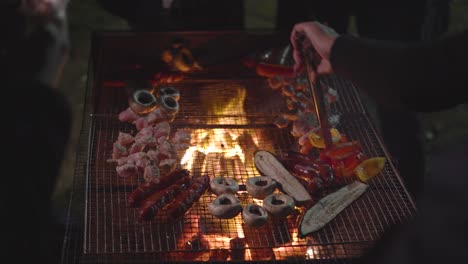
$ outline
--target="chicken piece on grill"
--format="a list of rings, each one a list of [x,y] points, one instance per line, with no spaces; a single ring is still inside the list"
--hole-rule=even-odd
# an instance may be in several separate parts
[[[156,140],[153,135],[153,131],[151,127],[145,127],[139,131],[135,137],[135,142],[136,142],[142,145],[146,145],[153,146],[157,144]]]
[[[156,163],[154,164],[159,164],[159,151],[157,150],[149,150],[147,153],[148,158],[153,161]]]
[[[116,168],[117,174],[122,177],[131,177],[136,175],[138,171],[137,167],[133,164],[128,163],[120,166],[118,166]]]
[[[143,176],[146,182],[152,181],[159,180],[160,176],[160,171],[157,165],[152,161],[144,168],[144,171]]]
[[[135,143],[134,142],[130,148],[129,153],[132,154],[139,152],[142,152],[144,149],[145,147],[146,146],[140,143],[136,142]]]
[[[136,127],[139,131],[146,127],[148,127],[148,123],[146,117],[139,117],[134,123]]]
[[[119,132],[119,134],[117,142],[122,145],[125,146],[126,146],[134,142],[135,141],[134,137],[130,134],[129,133]]]
[[[128,108],[119,113],[119,115],[118,117],[121,122],[127,122],[131,123],[135,122],[138,118],[140,118],[129,106]]]
[[[128,155],[128,151],[126,147],[117,142],[116,141],[113,145],[112,159],[114,160],[118,160],[120,158]]]
[[[191,139],[191,136],[189,132],[182,130],[178,130],[174,135],[171,141],[176,144],[181,143],[190,143]]]

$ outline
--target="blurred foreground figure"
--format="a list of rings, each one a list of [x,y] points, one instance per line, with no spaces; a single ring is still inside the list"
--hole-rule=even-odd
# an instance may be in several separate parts
[[[4,176],[6,181],[3,185],[1,204],[4,222],[1,242],[2,258],[13,263],[59,263],[63,235],[53,219],[51,209],[51,198],[70,133],[71,113],[69,104],[62,94],[55,89],[60,77],[61,69],[65,61],[69,46],[65,9],[68,1],[60,0],[31,0],[15,1],[9,0],[0,2],[0,24],[4,30],[0,50],[0,63],[2,70],[3,90],[14,95],[7,98],[8,105],[12,105],[15,116],[15,156],[13,173]]]

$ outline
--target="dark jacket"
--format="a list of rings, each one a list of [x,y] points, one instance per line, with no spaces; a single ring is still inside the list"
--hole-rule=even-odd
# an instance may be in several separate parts
[[[411,44],[390,43],[344,36],[339,37],[332,48],[331,61],[333,68],[337,74],[347,77],[380,102],[390,108],[405,108],[421,112],[444,110],[468,102],[468,49],[468,31],[429,43]],[[430,156],[428,174],[424,179],[422,193],[416,202],[419,212],[414,219],[400,226],[393,227],[371,251],[362,259],[362,263],[468,263],[467,253],[468,215],[467,211],[468,195],[466,188],[468,184],[468,174],[466,164],[468,160],[468,136],[464,139],[435,152]]]

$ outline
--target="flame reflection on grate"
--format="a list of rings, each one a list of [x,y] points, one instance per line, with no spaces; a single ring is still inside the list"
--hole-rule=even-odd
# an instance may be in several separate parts
[[[210,120],[210,124],[216,127],[209,129],[191,129],[192,146],[186,151],[181,160],[181,165],[185,168],[189,169],[194,176],[208,174],[210,178],[221,176],[236,179],[240,185],[245,184],[247,178],[259,175],[253,161],[253,154],[260,144],[262,148],[274,144],[269,139],[249,128],[222,128],[226,125],[234,125],[241,127],[248,124],[244,107],[246,93],[244,87],[235,84],[229,91],[229,98],[224,102],[211,102],[205,103],[208,113],[216,118]],[[275,238],[271,229],[281,229],[273,225],[263,228],[252,228],[246,227],[242,220],[243,216],[239,215],[232,219],[222,221],[224,232],[219,232],[219,227],[212,232],[200,226],[197,228],[208,242],[211,249],[230,249],[230,240],[235,239],[245,239],[245,247],[242,260],[277,259],[282,259],[292,256],[300,255],[305,258],[305,247],[300,245],[297,236],[297,228],[291,228],[292,225],[281,224],[283,232],[277,231],[280,237]],[[240,191],[238,195],[243,205],[250,203],[263,204],[262,200],[253,198],[247,195],[245,191]],[[199,219],[206,219],[203,221],[212,221],[207,215],[199,215]],[[208,202],[216,196],[211,195],[210,199],[203,200]],[[207,257],[200,256],[200,261]],[[182,239],[187,242],[188,237]],[[221,128],[216,128],[217,124]]]

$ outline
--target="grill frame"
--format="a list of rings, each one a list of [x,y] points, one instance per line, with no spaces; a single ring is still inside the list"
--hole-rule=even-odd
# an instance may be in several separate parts
[[[281,40],[285,37],[277,34],[234,32],[209,32],[136,34],[119,32],[94,34],[90,60],[86,96],[82,127],[77,155],[73,190],[71,194],[68,220],[63,249],[62,263],[121,263],[180,262],[180,248],[168,250],[174,254],[167,254],[167,247],[156,250],[117,250],[113,241],[110,249],[103,250],[93,246],[89,235],[90,223],[93,202],[89,195],[95,192],[92,188],[95,166],[95,153],[101,153],[96,149],[96,137],[101,136],[100,131],[111,131],[110,144],[116,139],[117,127],[129,131],[132,126],[119,124],[116,115],[126,107],[125,93],[117,90],[111,91],[112,96],[103,92],[102,81],[119,71],[130,78],[148,78],[148,74],[130,73],[118,67],[109,67],[118,59],[110,56],[120,50],[133,50],[146,51],[138,48],[137,39],[146,39],[149,43],[179,35],[189,39],[194,43],[204,44],[212,47],[213,43],[220,42],[226,44],[230,38],[240,38],[237,42],[242,44],[236,54],[243,54],[247,51],[270,48],[272,39]],[[328,225],[313,241],[306,239],[298,245],[290,246],[291,251],[303,252],[307,247],[313,247],[317,253],[314,259],[296,258],[273,261],[278,262],[292,261],[297,262],[347,262],[357,258],[370,248],[391,225],[401,222],[415,214],[416,208],[401,179],[383,142],[369,117],[353,84],[334,75],[324,79],[324,84],[338,88],[339,100],[335,110],[343,113],[338,129],[343,132],[351,139],[357,139],[362,143],[364,153],[371,157],[376,156],[387,156],[387,163],[382,174],[378,176],[370,183],[371,187],[362,198],[354,203]],[[263,79],[241,69],[232,76],[226,76],[219,69],[197,76],[195,80],[189,80],[177,85],[182,95],[181,100],[193,99],[189,93],[184,95],[184,86],[194,86],[224,83],[239,83],[263,88],[261,95],[272,103],[261,110],[262,114],[256,115],[247,111],[248,124],[217,125],[212,122],[217,116],[202,114],[192,111],[181,111],[171,125],[174,128],[221,128],[234,130],[251,129],[263,129],[281,134],[281,138],[286,138],[285,128],[281,131],[272,125],[271,121],[276,115],[280,100],[273,100],[278,93],[270,90]],[[333,232],[339,223],[346,225],[346,219],[357,218],[356,212],[370,216],[378,216],[368,223],[340,231],[338,235]],[[353,237],[349,233],[369,235],[368,239],[345,239],[337,242],[330,241],[329,237],[343,237],[346,230],[348,238]],[[373,204],[380,197],[391,205],[383,207]],[[115,187],[103,190],[113,201]],[[125,193],[138,183],[134,180],[130,185],[125,184],[122,191]],[[104,160],[110,157],[109,145],[100,158]],[[281,155],[285,148],[272,148],[272,152]],[[132,56],[125,54],[120,59],[127,62]],[[108,174],[112,172],[110,165],[102,171]],[[252,96],[247,95],[247,105],[252,105],[256,102],[249,102]],[[109,44],[120,41],[124,42],[116,47]],[[283,140],[293,144],[293,137]],[[135,54],[134,58],[138,60],[142,54]],[[236,69],[228,62],[227,68]],[[193,117],[200,117],[195,123]],[[396,211],[387,215],[390,210]],[[156,69],[161,65],[153,65]],[[223,53],[217,50],[216,54]]]

